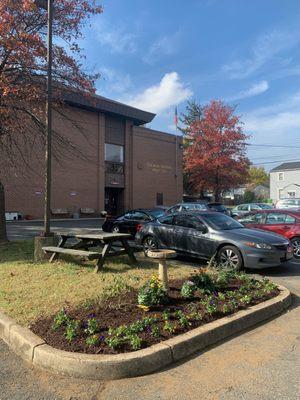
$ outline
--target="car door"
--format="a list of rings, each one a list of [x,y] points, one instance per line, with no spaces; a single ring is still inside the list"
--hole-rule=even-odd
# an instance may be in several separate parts
[[[174,224],[173,226],[174,217],[173,215],[169,215],[167,216],[159,219],[159,224],[157,224],[154,228],[154,232],[157,237],[160,241],[163,246],[170,249],[174,249]]]
[[[289,231],[293,229],[296,221],[295,218],[288,214],[284,213],[268,213],[265,222],[262,226],[261,229],[267,230],[270,231],[280,234],[284,236],[288,236],[289,232]]]
[[[174,248],[178,251],[190,254],[199,256],[205,258],[210,258],[214,253],[214,242],[209,238],[209,234],[207,226],[204,223],[198,216],[188,215],[179,215],[175,216],[174,221]],[[203,228],[205,228],[207,232],[203,232]]]

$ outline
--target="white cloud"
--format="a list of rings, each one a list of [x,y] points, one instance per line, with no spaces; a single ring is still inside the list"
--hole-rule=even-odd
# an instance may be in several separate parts
[[[176,53],[177,48],[177,44],[178,40],[179,32],[175,33],[175,34],[162,37],[153,42],[149,49],[146,53],[143,58],[143,61],[149,64],[154,64],[163,56],[169,56]]]
[[[265,80],[262,81],[252,85],[249,89],[242,91],[235,95],[226,99],[228,101],[232,101],[247,98],[255,96],[261,94],[265,92],[269,89],[269,85],[267,81]]]
[[[146,89],[141,93],[135,96],[125,100],[125,102],[135,107],[139,108],[156,113],[162,112],[172,106],[177,105],[191,97],[193,93],[189,88],[182,83],[179,76],[177,72],[172,72],[170,73],[166,73],[158,84],[150,87]]]
[[[130,75],[116,70],[112,68],[106,67],[98,67],[101,72],[101,78],[98,85],[98,90],[100,95],[103,95],[103,90],[105,93],[109,91],[109,96],[112,96],[112,92],[116,96],[122,94],[131,88],[132,83]]]
[[[97,40],[101,45],[105,45],[109,47],[111,53],[120,54],[134,54],[137,50],[136,39],[136,35],[132,33],[127,32],[124,28],[120,27],[116,29],[110,29],[107,25],[102,23],[103,24],[94,25],[94,29],[96,36]]]
[[[251,54],[249,58],[234,61],[230,63],[223,65],[222,71],[228,74],[229,78],[234,79],[244,78],[249,76],[264,66],[268,62],[275,58],[280,53],[292,48],[300,41],[299,32],[287,31],[278,31],[274,30],[274,31],[259,36],[251,49]]]

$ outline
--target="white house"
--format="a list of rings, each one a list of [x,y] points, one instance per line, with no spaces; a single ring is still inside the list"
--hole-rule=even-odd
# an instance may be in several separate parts
[[[270,171],[270,195],[271,199],[275,202],[280,199],[289,198],[300,198],[300,161],[296,162],[284,163],[275,168]]]

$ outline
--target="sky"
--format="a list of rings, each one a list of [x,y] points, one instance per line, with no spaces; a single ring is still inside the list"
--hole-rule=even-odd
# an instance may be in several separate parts
[[[142,0],[103,0],[104,13],[91,19],[91,24],[84,28],[85,39],[80,42],[86,56],[85,67],[88,72],[99,72],[101,77],[96,84],[98,94],[158,114],[149,127],[175,134],[174,112],[176,105],[179,113],[184,112],[187,100],[195,100],[203,106],[213,99],[220,99],[234,106],[244,125],[244,130],[249,136],[248,156],[254,165],[263,165],[268,170],[285,161],[300,160],[300,0]]]

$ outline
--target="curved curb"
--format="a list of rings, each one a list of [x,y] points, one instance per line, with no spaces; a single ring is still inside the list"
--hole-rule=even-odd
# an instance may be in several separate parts
[[[291,294],[285,287],[279,286],[280,294],[274,298],[231,315],[217,320],[178,336],[145,349],[129,353],[113,355],[101,355],[74,353],[56,349],[46,344],[43,340],[26,328],[21,327],[11,318],[0,312],[0,336],[9,346],[13,351],[35,366],[58,373],[70,376],[93,379],[116,379],[144,375],[155,371],[205,348],[274,316],[280,313],[291,304]]]

